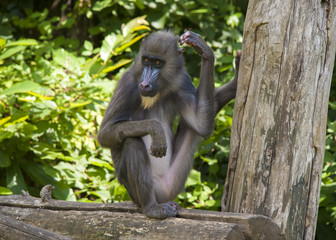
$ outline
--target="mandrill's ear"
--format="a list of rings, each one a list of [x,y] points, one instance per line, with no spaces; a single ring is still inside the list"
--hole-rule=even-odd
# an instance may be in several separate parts
[[[182,47],[183,48],[178,48],[177,51],[179,55],[183,55],[185,49]]]
[[[142,38],[142,42],[143,42],[147,41],[148,35]]]
[[[183,46],[181,49],[180,47],[178,43],[179,43],[179,38],[180,37],[176,36],[174,38],[170,40],[170,42],[169,47],[170,45],[172,50],[175,49],[176,49],[176,55],[183,55],[184,50]],[[172,33],[174,32],[170,31],[168,32]]]

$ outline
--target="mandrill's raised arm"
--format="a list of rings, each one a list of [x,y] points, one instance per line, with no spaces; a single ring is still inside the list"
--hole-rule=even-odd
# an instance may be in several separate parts
[[[197,91],[196,99],[193,99],[186,108],[181,111],[181,115],[186,121],[189,126],[197,133],[202,136],[206,137],[210,135],[213,129],[214,115],[214,55],[212,50],[206,43],[201,36],[195,33],[188,31],[180,37],[180,44],[187,44],[193,47],[201,56],[202,60],[201,64],[200,81]]]

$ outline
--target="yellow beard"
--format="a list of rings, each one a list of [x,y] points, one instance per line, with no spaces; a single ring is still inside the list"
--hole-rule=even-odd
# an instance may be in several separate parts
[[[158,94],[153,97],[147,97],[141,96],[142,104],[141,104],[144,109],[148,109],[152,107],[159,98],[159,94]]]

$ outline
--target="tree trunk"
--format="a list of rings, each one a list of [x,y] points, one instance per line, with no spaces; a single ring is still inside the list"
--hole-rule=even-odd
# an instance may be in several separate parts
[[[272,0],[250,0],[245,23],[244,38],[232,128],[230,162],[223,197],[223,210],[232,212],[261,214],[271,217],[279,224],[287,239],[314,239],[318,208],[321,176],[325,144],[325,131],[330,87],[336,47],[336,25],[335,0]]]

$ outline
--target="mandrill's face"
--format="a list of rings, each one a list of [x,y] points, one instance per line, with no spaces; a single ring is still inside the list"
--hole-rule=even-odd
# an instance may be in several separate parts
[[[158,92],[158,83],[161,69],[162,69],[165,63],[164,59],[160,57],[156,56],[152,56],[145,53],[142,57],[142,64],[143,70],[140,83],[139,84],[139,90],[142,96],[147,97],[154,97]]]

